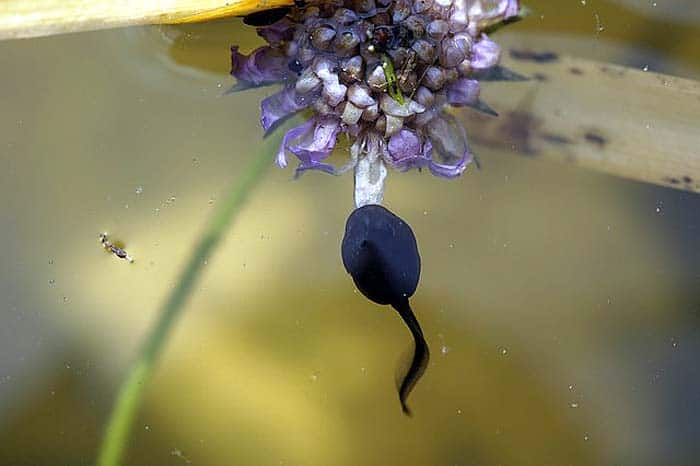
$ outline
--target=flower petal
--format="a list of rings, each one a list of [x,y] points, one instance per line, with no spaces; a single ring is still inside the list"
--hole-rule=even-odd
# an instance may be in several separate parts
[[[257,28],[257,34],[270,44],[274,45],[278,45],[285,41],[291,40],[293,38],[294,24],[289,18],[285,17],[268,26]]]
[[[266,133],[277,123],[283,119],[307,107],[309,101],[299,98],[293,88],[288,87],[264,99],[261,103],[261,116],[260,121]]]
[[[281,144],[276,157],[276,161],[279,167],[284,168],[287,166],[286,153],[288,144],[293,141],[302,137],[306,133],[312,129],[315,124],[315,119],[310,119],[301,125],[287,131],[283,137]]]
[[[421,142],[421,138],[413,131],[407,129],[403,129],[391,137],[388,144],[388,151],[391,164],[396,168],[400,170],[406,170],[427,165],[430,161],[429,152],[424,149],[431,149],[431,146],[425,147]],[[430,145],[429,140],[426,144]]]
[[[451,105],[459,107],[460,106],[473,105],[479,100],[480,90],[480,86],[478,81],[473,79],[461,78],[450,84],[447,88],[447,102]]]
[[[475,43],[472,49],[472,55],[471,64],[473,69],[478,70],[486,69],[496,65],[500,58],[500,46],[483,34],[481,40]]]
[[[259,85],[281,81],[287,77],[289,73],[286,57],[278,50],[270,47],[261,47],[255,50],[249,55],[239,53],[237,46],[231,46],[231,61],[232,65],[231,74],[239,80],[255,85]]]
[[[429,139],[432,144],[432,149],[431,160],[429,164],[429,168],[434,175],[449,178],[459,176],[466,168],[473,158],[469,150],[466,137],[466,133],[463,127],[455,118],[448,114],[443,114],[433,119],[426,127]]]

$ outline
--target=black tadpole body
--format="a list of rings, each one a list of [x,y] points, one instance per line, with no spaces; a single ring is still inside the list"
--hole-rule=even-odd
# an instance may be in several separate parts
[[[343,263],[358,289],[369,299],[379,304],[389,304],[396,309],[410,330],[415,342],[414,355],[410,366],[399,387],[399,396],[404,413],[410,415],[410,411],[406,404],[407,397],[426,369],[429,358],[429,350],[418,321],[415,317],[409,304],[409,298],[415,293],[420,277],[420,258],[415,237],[409,225],[397,216],[382,206],[371,204],[359,208],[352,212],[347,221],[342,246],[342,257]]]

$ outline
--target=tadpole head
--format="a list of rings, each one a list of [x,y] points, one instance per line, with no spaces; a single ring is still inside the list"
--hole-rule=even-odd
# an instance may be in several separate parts
[[[352,212],[347,221],[341,249],[343,263],[358,289],[369,299],[379,304],[389,304],[396,305],[414,294],[420,278],[420,258],[415,237],[409,225],[387,209],[379,205],[371,204],[359,208]]]

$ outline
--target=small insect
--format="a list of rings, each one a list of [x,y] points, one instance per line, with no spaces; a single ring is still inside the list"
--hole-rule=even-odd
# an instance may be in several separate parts
[[[397,82],[397,76],[395,72],[391,58],[388,55],[384,54],[382,56],[382,61],[381,65],[384,71],[386,77],[387,83],[387,91],[392,98],[397,101],[400,105],[404,105],[404,101],[403,96]]]
[[[429,349],[420,326],[409,304],[409,299],[414,293],[419,282],[421,263],[415,237],[409,225],[387,209],[379,205],[370,204],[359,208],[352,212],[347,221],[341,251],[343,263],[358,289],[369,299],[378,304],[391,305],[398,313],[410,330],[415,342],[415,347],[412,362],[398,389],[403,412],[410,416],[411,412],[406,403],[407,397],[425,371],[429,360]]]
[[[134,260],[124,249],[117,246],[112,242],[108,240],[108,235],[105,231],[105,233],[100,233],[99,237],[101,245],[106,251],[110,252],[120,259],[124,259],[133,264]]]

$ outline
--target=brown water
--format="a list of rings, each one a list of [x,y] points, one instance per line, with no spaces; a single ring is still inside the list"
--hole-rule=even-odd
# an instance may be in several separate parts
[[[311,173],[294,182],[290,171],[272,168],[215,256],[172,337],[136,425],[126,465],[693,465],[700,451],[700,372],[695,357],[700,349],[699,196],[637,183],[571,167],[475,147],[484,167],[452,182],[417,173],[390,174],[385,203],[414,226],[423,259],[423,278],[413,301],[434,357],[410,400],[415,417],[402,416],[394,386],[396,363],[409,348],[410,336],[395,313],[367,302],[353,287],[340,262],[339,247],[345,219],[352,206],[352,178]],[[0,179],[2,226],[0,237],[0,465],[92,465],[115,390],[202,227],[225,190],[259,146],[258,104],[271,88],[222,97],[232,80],[227,76],[229,44],[256,45],[256,35],[235,20],[176,28],[140,28],[1,43]],[[536,15],[509,29],[515,34],[540,34],[543,41],[579,55],[700,79],[700,57],[693,42],[700,34],[700,16],[695,1],[539,1],[529,2]],[[124,241],[136,263],[121,262],[103,252],[96,235],[105,230]]]

